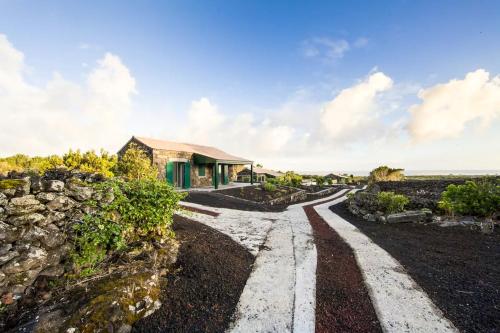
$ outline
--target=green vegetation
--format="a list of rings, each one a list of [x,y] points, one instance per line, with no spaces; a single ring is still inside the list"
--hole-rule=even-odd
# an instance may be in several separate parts
[[[71,170],[76,169],[82,171],[82,172],[97,173],[101,174],[106,177],[113,177],[115,168],[117,163],[117,159],[116,155],[111,155],[102,149],[98,155],[92,150],[82,153],[78,150],[74,151],[70,150],[69,152],[63,155],[64,166]]]
[[[367,182],[372,183],[380,181],[399,181],[404,180],[404,169],[395,168],[391,168],[387,166],[379,166],[371,171]]]
[[[276,191],[277,188],[276,185],[270,182],[265,182],[262,184],[262,188],[267,192],[272,192]]]
[[[50,169],[58,167],[65,167],[71,170],[77,169],[83,172],[95,173],[99,173],[107,177],[111,177],[114,175],[113,171],[117,162],[117,157],[108,153],[102,149],[99,155],[92,150],[82,153],[78,150],[74,151],[71,150],[62,157],[55,155],[44,157],[37,156],[31,157],[22,154],[18,154],[8,157],[0,158],[0,174],[4,174],[10,171],[27,172],[33,172],[41,174]]]
[[[441,199],[438,204],[440,208],[450,215],[470,215],[490,218],[500,210],[500,184],[498,180],[486,179],[478,181],[468,181],[463,185],[458,185],[450,184],[447,188],[441,195]]]
[[[405,206],[409,203],[409,199],[404,195],[400,194],[396,194],[393,192],[379,192],[377,195],[377,202],[380,210],[387,214],[399,213],[404,211]]]
[[[77,236],[74,241],[74,251],[72,255],[77,271],[82,275],[91,274],[95,271],[97,264],[103,260],[109,252],[123,249],[135,241],[147,239],[161,242],[169,238],[173,238],[174,234],[171,228],[174,213],[178,206],[178,202],[183,198],[184,194],[176,192],[169,184],[158,180],[149,179],[126,181],[120,180],[111,180],[93,185],[97,192],[102,198],[99,203],[95,201],[89,201],[87,205],[97,208],[95,214],[86,214],[83,223],[74,226]]]
[[[0,189],[14,189],[25,184],[25,181],[20,179],[3,179],[5,180],[0,180]]]
[[[144,151],[134,144],[131,144],[125,153],[119,161],[117,165],[117,172],[125,178],[129,180],[148,179],[156,179],[158,174],[158,170],[155,166],[151,164],[151,160]]]
[[[302,176],[292,171],[288,171],[283,175],[274,179],[273,182],[280,185],[284,186],[297,187],[302,184]]]
[[[313,176],[313,178],[318,186],[323,186],[325,182],[325,177],[323,176],[315,175],[317,176]]]

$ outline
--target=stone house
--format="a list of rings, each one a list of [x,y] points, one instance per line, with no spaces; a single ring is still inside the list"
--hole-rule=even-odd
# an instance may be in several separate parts
[[[253,168],[252,161],[244,158],[234,156],[214,147],[168,141],[133,136],[118,152],[118,157],[121,158],[131,144],[134,144],[145,151],[150,158],[152,163],[158,168],[158,177],[169,182],[175,187],[187,189],[193,187],[213,186],[217,189],[220,184],[226,184],[237,179],[237,174],[248,165]]]
[[[349,177],[343,175],[332,173],[325,175],[325,179],[332,179],[332,182],[335,184],[344,184],[348,182]]]
[[[252,174],[252,170],[250,169],[253,169],[253,181],[261,182],[265,182],[267,179],[280,177],[280,176],[284,174],[278,171],[271,170],[258,167],[249,168],[245,168],[237,174],[237,181],[242,182],[249,182],[251,181],[250,176]]]

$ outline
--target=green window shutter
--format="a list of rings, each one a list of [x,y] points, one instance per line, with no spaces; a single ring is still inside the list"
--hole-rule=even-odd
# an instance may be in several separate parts
[[[191,170],[191,165],[189,162],[184,164],[184,188],[186,188],[186,189],[191,187],[191,176],[190,178]]]
[[[199,166],[198,164],[198,176],[203,177],[205,176],[205,166],[204,164],[200,164]]]
[[[229,165],[225,165],[223,166],[224,170],[224,175],[223,184],[227,184],[229,183],[228,166]]]
[[[167,182],[173,185],[173,181],[174,163],[172,162],[167,162],[166,167],[166,178]]]

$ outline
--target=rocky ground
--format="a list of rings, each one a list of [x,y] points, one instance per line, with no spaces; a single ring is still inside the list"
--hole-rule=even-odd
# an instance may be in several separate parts
[[[383,224],[367,221],[351,214],[344,203],[331,207],[332,211],[345,219],[355,226],[402,264],[408,273],[426,292],[432,300],[461,331],[468,332],[498,332],[500,325],[500,232],[486,235],[468,227],[460,226],[444,228],[436,225],[426,225],[415,223],[391,224]]]

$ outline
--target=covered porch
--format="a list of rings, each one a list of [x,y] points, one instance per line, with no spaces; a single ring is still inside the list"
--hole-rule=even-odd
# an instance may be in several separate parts
[[[221,186],[228,185],[230,181],[230,168],[233,168],[238,165],[249,165],[253,171],[253,162],[248,160],[238,160],[220,159],[200,154],[195,153],[193,156],[193,164],[198,166],[202,165],[206,165],[211,166],[212,174],[212,184],[214,189],[217,189]],[[250,183],[253,184],[253,179]]]

